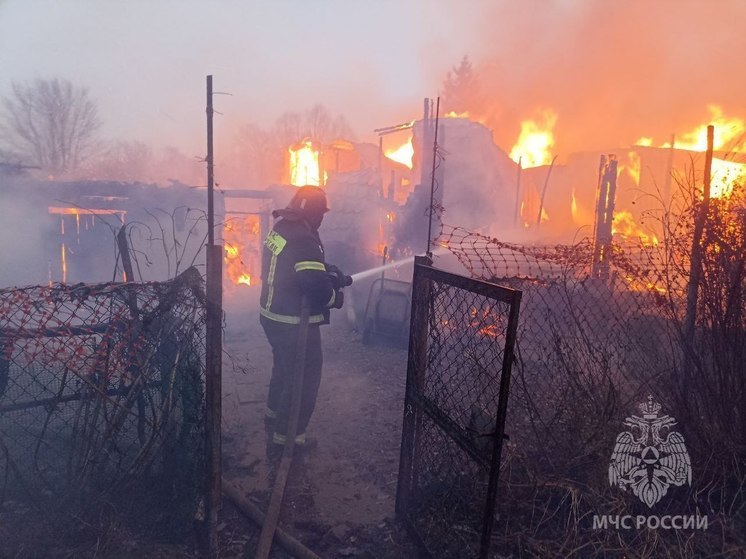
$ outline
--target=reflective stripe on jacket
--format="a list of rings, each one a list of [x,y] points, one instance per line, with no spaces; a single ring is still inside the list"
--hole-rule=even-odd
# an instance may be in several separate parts
[[[300,320],[301,296],[306,295],[310,305],[310,323],[319,323],[324,321],[323,311],[334,304],[335,294],[332,282],[326,272],[323,247],[317,232],[311,229],[305,221],[286,218],[281,218],[274,226],[265,240],[263,250],[262,287],[260,299],[260,313],[268,319],[287,324],[298,324]]]

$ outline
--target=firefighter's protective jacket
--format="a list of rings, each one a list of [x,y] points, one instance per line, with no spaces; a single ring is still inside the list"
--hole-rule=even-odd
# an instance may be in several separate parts
[[[263,250],[262,285],[260,300],[260,314],[266,318],[280,323],[293,324],[300,324],[301,302],[302,294],[307,296],[310,307],[309,323],[321,323],[325,321],[324,311],[334,306],[336,295],[332,280],[326,271],[323,247],[317,231],[311,228],[306,221],[289,211],[282,210],[274,213],[282,218],[276,223],[265,240]]]

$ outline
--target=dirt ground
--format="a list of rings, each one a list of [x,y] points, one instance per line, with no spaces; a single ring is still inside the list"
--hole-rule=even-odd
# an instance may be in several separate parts
[[[322,557],[411,557],[415,555],[411,542],[394,520],[407,355],[406,349],[382,337],[364,345],[361,332],[352,326],[344,310],[332,315],[332,323],[322,328],[324,359],[322,381],[316,408],[307,432],[319,442],[316,448],[304,451],[295,460],[290,474],[279,525]],[[263,419],[271,366],[271,350],[260,326],[253,292],[237,300],[236,293],[228,293],[226,299],[225,352],[223,370],[223,478],[266,511],[277,461],[267,457],[268,441]],[[221,555],[226,556],[240,555],[255,545],[258,531],[227,503],[220,523]]]

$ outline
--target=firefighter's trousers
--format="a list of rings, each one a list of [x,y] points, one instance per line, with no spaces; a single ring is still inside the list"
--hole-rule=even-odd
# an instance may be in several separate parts
[[[261,316],[260,321],[273,351],[273,366],[268,395],[267,409],[276,412],[275,433],[286,435],[293,389],[293,382],[298,344],[299,326],[277,322]],[[313,413],[320,384],[323,360],[321,343],[320,328],[319,324],[308,324],[304,376],[296,435],[304,434]]]

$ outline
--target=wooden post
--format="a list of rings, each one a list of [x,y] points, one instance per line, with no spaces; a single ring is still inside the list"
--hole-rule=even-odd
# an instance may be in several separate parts
[[[207,75],[207,106],[206,110],[207,118],[207,154],[206,158],[207,168],[207,184],[208,198],[207,202],[208,238],[208,245],[214,245],[214,202],[213,198],[214,182],[214,165],[213,142],[213,101],[212,103],[213,92],[212,75]]]
[[[123,225],[120,229],[117,235],[117,241],[118,247],[122,261],[122,264],[125,275],[124,280],[125,283],[134,281],[134,276],[128,244],[126,237],[126,225]]]
[[[206,497],[205,514],[208,554],[212,557],[218,555],[217,525],[218,513],[221,507],[221,457],[222,451],[221,432],[222,410],[222,274],[223,246],[215,244],[214,221],[213,127],[212,76],[208,75],[207,80],[207,147],[208,235],[208,244],[206,248],[206,375],[205,383],[206,411],[206,482],[205,493]]]
[[[285,445],[273,488],[268,509],[257,546],[255,559],[268,559],[270,552],[279,516],[289,473],[289,469],[292,462],[304,380],[309,320],[309,306],[307,298],[303,296],[301,306],[301,314],[298,335],[291,399]]]
[[[684,324],[684,333],[685,343],[690,349],[694,339],[694,333],[696,321],[696,315],[698,296],[698,290],[701,278],[702,269],[702,237],[708,214],[709,209],[711,181],[711,173],[714,144],[714,127],[710,124],[707,129],[707,147],[704,176],[703,197],[699,210],[695,214],[695,221],[692,244],[690,264],[690,275],[687,290],[687,303]]]
[[[378,171],[382,181],[383,163],[383,159],[384,155],[383,148],[383,135],[379,135],[379,139],[378,162]]]
[[[544,183],[541,195],[538,213],[537,220],[537,229],[540,227],[542,214],[544,205],[545,196],[552,171],[554,165],[557,158],[556,154],[552,160],[547,173]]]
[[[430,98],[424,98],[423,105],[422,133],[418,145],[414,146],[415,151],[415,155],[417,155],[417,164],[419,168],[420,184],[425,186],[427,178],[427,171],[424,162],[424,157],[427,147],[430,143],[431,125],[430,121],[431,117]]]
[[[675,135],[672,134],[671,139],[671,144],[668,155],[666,173],[663,196],[664,207],[665,211],[668,211],[671,201],[672,174],[673,170],[673,162],[675,151]]]
[[[517,226],[518,224],[520,213],[520,188],[522,169],[522,156],[519,156],[517,172],[516,185],[515,210],[514,208],[514,226]]]
[[[224,479],[222,485],[224,495],[230,499],[247,517],[261,527],[265,524],[265,515],[257,506],[244,496],[242,492],[225,480]],[[296,559],[322,559],[300,542],[279,528],[275,529],[275,540]]]
[[[599,179],[596,206],[596,217],[594,225],[594,249],[592,265],[592,274],[593,278],[608,279],[609,261],[611,254],[612,226],[615,203],[615,197],[617,173],[617,163],[615,155],[611,154],[607,157],[601,154],[599,170]]]
[[[432,152],[433,152],[430,191],[430,200],[428,218],[428,232],[427,241],[426,254],[430,259],[432,256],[431,246],[432,238],[432,228],[433,210],[435,190],[435,183],[436,167],[438,140],[439,116],[439,109],[440,97],[437,98],[436,108],[435,125]]]

